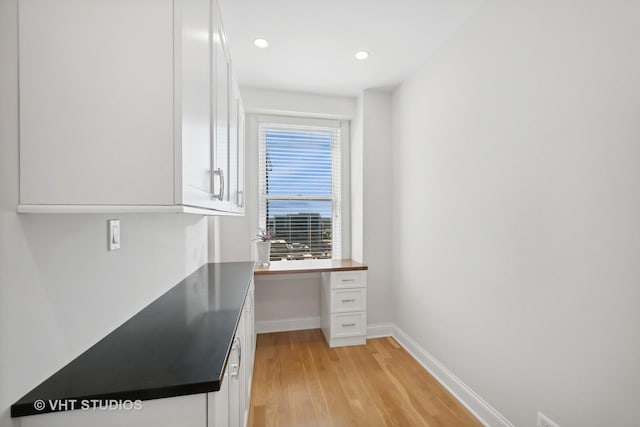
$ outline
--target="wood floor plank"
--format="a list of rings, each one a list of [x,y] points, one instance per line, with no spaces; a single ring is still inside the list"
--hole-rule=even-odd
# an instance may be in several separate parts
[[[401,427],[412,426],[444,427],[481,426],[478,421],[391,337],[367,340],[367,345],[329,349],[320,330],[306,330],[279,333],[260,334],[257,341],[249,420],[248,426],[256,427],[395,426]]]

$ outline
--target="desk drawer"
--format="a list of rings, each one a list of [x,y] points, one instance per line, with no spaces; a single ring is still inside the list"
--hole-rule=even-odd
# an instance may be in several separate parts
[[[354,288],[350,289],[344,288],[346,289],[337,289],[331,290],[331,312],[334,313],[342,312],[365,311],[366,309],[366,288]]]
[[[361,287],[365,287],[367,283],[365,270],[356,270],[352,271],[348,271],[332,272],[328,273],[329,277],[330,285],[330,289],[346,288]]]
[[[333,314],[331,316],[331,337],[334,338],[355,336],[366,335],[366,314],[362,312],[355,313]]]

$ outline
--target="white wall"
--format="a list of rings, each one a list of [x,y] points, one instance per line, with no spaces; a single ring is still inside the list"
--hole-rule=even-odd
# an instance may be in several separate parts
[[[350,160],[351,158],[350,181],[351,225],[351,255],[353,259],[359,262],[363,262],[364,242],[363,234],[364,232],[364,219],[363,215],[364,197],[363,150],[364,150],[363,127],[363,94],[357,98],[357,109],[355,115],[351,122]]]
[[[369,325],[391,322],[392,306],[391,302],[392,292],[391,276],[392,254],[391,246],[392,236],[392,202],[394,193],[392,167],[391,97],[389,92],[365,90],[361,97],[362,119],[362,134],[363,138],[361,151],[362,159],[361,169],[362,181],[362,261],[370,267],[367,276],[367,292],[368,306],[367,321]]]
[[[314,274],[303,274],[272,276],[255,276],[255,300],[257,328],[259,333],[275,331],[320,328],[320,297],[321,276],[318,272]]]
[[[0,142],[0,427],[15,425],[9,417],[9,406],[45,379],[207,261],[207,223],[201,216],[175,215],[122,215],[122,249],[115,252],[106,252],[106,215],[19,215],[15,213],[18,197],[17,22],[17,0],[0,0]]]
[[[254,113],[320,117],[338,119],[351,119],[356,113],[357,101],[355,97],[329,95],[275,90],[258,88],[242,87],[241,94],[246,111]]]
[[[395,323],[517,426],[534,426],[538,409],[563,426],[638,426],[637,399],[640,386],[640,171],[640,50],[640,3],[622,0],[573,2],[564,0],[528,2],[487,1],[462,29],[425,67],[403,83],[393,96],[394,162],[393,254]]]

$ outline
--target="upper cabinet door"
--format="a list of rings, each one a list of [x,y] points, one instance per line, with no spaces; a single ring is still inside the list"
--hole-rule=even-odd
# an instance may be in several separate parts
[[[225,210],[231,210],[229,187],[230,176],[229,163],[229,121],[230,99],[230,64],[226,40],[219,14],[215,13],[214,40],[215,85],[214,90],[215,107],[214,124],[214,169],[213,182],[215,195]]]
[[[238,202],[239,180],[239,170],[238,166],[239,154],[239,135],[238,131],[239,121],[238,109],[239,101],[239,92],[235,83],[232,79],[230,87],[230,99],[229,122],[229,158],[230,172],[229,187],[230,203],[233,211],[237,213],[240,209]]]
[[[176,62],[176,75],[180,77],[181,86],[175,97],[180,97],[181,108],[177,110],[176,122],[181,124],[183,195],[183,203],[191,205],[206,207],[214,205],[212,182],[212,80],[212,37],[213,33],[211,24],[212,6],[210,0],[184,0],[181,4],[181,43],[177,43],[176,50],[181,60]]]
[[[245,199],[245,125],[245,115],[241,97],[238,97],[238,160],[237,164],[238,172],[238,197],[236,202],[239,209],[239,213],[244,213]]]
[[[18,4],[19,11],[20,205],[174,205],[174,36],[173,32],[174,8],[172,0],[142,1],[110,1],[96,0],[76,1],[20,0]]]

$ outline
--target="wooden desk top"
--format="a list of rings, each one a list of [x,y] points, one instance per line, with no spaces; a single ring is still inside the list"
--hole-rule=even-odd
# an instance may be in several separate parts
[[[368,270],[368,266],[361,264],[350,259],[322,259],[318,260],[302,260],[280,261],[272,261],[270,265],[266,267],[262,267],[256,266],[254,270],[254,275],[296,274],[301,273],[329,272],[334,271]]]

